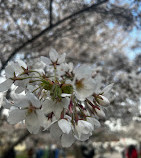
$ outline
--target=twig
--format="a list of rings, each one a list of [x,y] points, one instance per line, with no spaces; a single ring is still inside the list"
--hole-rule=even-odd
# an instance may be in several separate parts
[[[50,9],[49,7],[50,15],[50,26],[52,26],[53,16],[53,8],[52,10],[53,6],[53,0],[50,0]]]

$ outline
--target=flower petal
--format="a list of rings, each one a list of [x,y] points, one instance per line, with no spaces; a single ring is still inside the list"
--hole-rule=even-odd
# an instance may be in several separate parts
[[[99,109],[95,109],[96,111],[97,116],[101,118],[105,118],[106,117],[104,112],[102,108],[100,106],[100,111]]]
[[[30,103],[28,99],[24,96],[20,95],[22,96],[18,95],[18,94],[14,97],[18,97],[19,96],[19,98],[15,98],[15,102],[14,106],[22,108],[26,108],[29,107]]]
[[[63,109],[63,105],[61,104],[57,104],[56,107],[55,106],[53,111],[54,113],[56,118],[59,119],[61,115],[61,113]]]
[[[0,84],[0,92],[1,92],[5,91],[9,89],[13,83],[14,82],[10,79],[8,79],[6,80]]]
[[[51,62],[49,58],[42,56],[41,55],[41,60],[44,64],[49,65],[51,64]]]
[[[110,101],[108,100],[109,99],[102,95],[99,95],[100,97],[101,98],[97,98],[98,102],[101,106],[107,107],[110,103]]]
[[[49,53],[50,58],[52,62],[56,62],[58,58],[59,55],[58,54],[56,50],[52,48],[51,49]]]
[[[17,87],[15,91],[15,93],[19,94],[20,93],[24,91],[25,89],[22,87]]]
[[[54,102],[51,100],[45,100],[42,105],[42,108],[45,114],[46,113],[47,114],[52,112],[54,109]]]
[[[83,134],[79,137],[75,137],[80,141],[85,141],[89,139],[89,137],[93,134],[91,133],[87,134]]]
[[[96,127],[100,127],[101,126],[99,121],[96,119],[91,117],[87,117],[87,121],[93,125],[93,127],[96,126]]]
[[[9,102],[6,98],[4,98],[2,104],[2,106],[6,109],[10,109],[13,104]]]
[[[80,138],[82,134],[88,134],[92,132],[94,128],[93,128],[92,124],[86,121],[80,120],[79,120],[77,125],[76,126],[76,130],[78,133],[79,138]]]
[[[60,64],[64,62],[65,62],[66,53],[64,53],[61,55],[60,56],[57,63]]]
[[[68,120],[62,119],[58,121],[58,125],[62,131],[64,133],[69,134],[71,130],[71,126],[70,122],[66,121]]]
[[[74,143],[75,139],[72,133],[68,134],[63,134],[61,138],[61,141],[62,147],[69,147]]]
[[[114,84],[113,82],[112,84],[110,84],[103,89],[102,91],[104,94],[105,95],[111,90]]]
[[[14,76],[15,68],[14,69],[15,65],[14,62],[9,62],[5,69],[5,73],[8,78],[10,78]]]
[[[61,102],[61,104],[62,104],[64,108],[68,109],[69,103],[70,103],[70,99],[67,97],[65,98],[63,98]]]
[[[26,70],[27,68],[27,66],[25,62],[21,60],[17,60],[15,61],[19,64],[20,68],[21,66],[25,68]]]
[[[37,114],[34,112],[27,114],[25,119],[25,123],[27,128],[29,132],[33,134],[37,134],[38,133],[40,128],[40,124]]]
[[[54,139],[59,141],[62,134],[62,132],[58,125],[57,121],[56,123],[52,124],[50,128],[50,134],[52,135],[52,139],[53,137]]]
[[[39,108],[41,105],[41,103],[36,96],[32,93],[27,93],[26,96],[32,104],[33,106]]]
[[[11,124],[15,124],[19,122],[24,120],[25,118],[25,114],[26,110],[15,109],[11,109],[9,113],[8,122]]]
[[[36,110],[37,115],[40,125],[41,126],[46,129],[48,125],[47,123],[47,119],[44,114],[42,110],[38,109],[40,110]]]

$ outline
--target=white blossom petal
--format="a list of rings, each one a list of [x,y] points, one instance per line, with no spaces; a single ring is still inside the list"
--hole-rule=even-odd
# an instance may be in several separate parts
[[[49,65],[51,64],[51,62],[49,58],[42,56],[41,55],[41,60],[44,64]]]
[[[56,104],[56,109],[55,106],[53,111],[54,113],[56,118],[59,119],[61,115],[61,113],[63,110],[63,105],[61,104]]]
[[[37,115],[39,122],[40,126],[41,126],[46,129],[47,129],[48,124],[47,123],[47,119],[44,114],[42,110],[38,109],[40,110],[36,110]]]
[[[29,100],[26,100],[28,99],[24,97],[22,98],[18,98],[20,99],[16,100],[14,106],[22,108],[26,108],[29,107],[29,103],[30,105]]]
[[[78,80],[83,78],[87,78],[86,77],[88,78],[91,77],[92,73],[92,67],[88,66],[90,65],[82,64],[84,65],[80,65],[80,66],[75,68],[74,70],[75,76]]]
[[[93,125],[93,127],[96,126],[96,127],[100,127],[101,126],[99,121],[96,119],[91,117],[87,117],[87,121]]]
[[[27,66],[25,62],[21,60],[16,60],[17,63],[18,61],[19,66],[21,66],[26,69],[27,69]]]
[[[41,105],[41,103],[33,93],[27,93],[26,95],[30,102],[31,102],[33,106],[39,108]]]
[[[110,84],[103,89],[102,91],[104,94],[105,95],[111,90],[114,84],[113,82],[112,84]]]
[[[52,62],[56,62],[58,58],[59,55],[58,54],[55,49],[52,48],[49,53],[50,58]]]
[[[61,138],[61,141],[62,147],[69,147],[74,143],[75,139],[72,133],[72,132],[68,134],[63,134]]]
[[[96,108],[95,109],[98,117],[103,118],[105,118],[106,117],[104,112],[102,108],[100,108],[100,110]]]
[[[60,141],[60,140],[62,133],[61,129],[59,127],[57,122],[53,124],[52,124],[50,128],[50,134],[53,136],[51,137],[58,141]]]
[[[108,100],[109,99],[102,95],[98,95],[102,98],[97,98],[99,104],[106,107],[110,104],[110,101]]]
[[[37,134],[39,132],[40,128],[40,123],[37,115],[36,112],[32,112],[32,113],[27,114],[25,119],[25,123],[27,128],[29,132],[33,134]]]
[[[58,102],[50,100],[46,100],[44,101],[42,107],[43,105],[43,109],[44,113],[49,113],[54,112],[56,118],[59,119],[62,111],[64,107],[65,108],[68,108],[69,102],[69,98],[62,98],[61,102]]]
[[[57,63],[60,64],[64,62],[65,62],[66,53],[64,53],[61,55],[60,56]]]
[[[8,78],[10,78],[14,76],[15,69],[15,65],[14,62],[9,62],[5,69],[5,73]]]
[[[69,97],[73,94],[62,93],[61,96],[62,97]]]
[[[64,108],[68,109],[68,108],[70,101],[70,100],[67,96],[66,98],[62,98],[62,99],[61,103]]]
[[[88,134],[92,132],[93,131],[93,127],[91,123],[87,122],[88,121],[79,120],[76,126],[76,130],[78,134],[79,138],[80,138],[82,134]]]
[[[17,87],[15,91],[15,93],[19,94],[20,93],[24,91],[25,89],[22,87]]]
[[[29,82],[29,79],[25,79],[23,80],[17,80],[13,83],[17,86],[22,87],[25,89],[25,88]],[[23,76],[21,77],[27,77],[27,75]]]
[[[85,141],[89,139],[89,137],[93,134],[91,133],[87,134],[83,134],[79,137],[76,138],[81,141]]]
[[[42,105],[42,108],[45,114],[46,113],[47,114],[52,112],[54,109],[54,102],[51,100],[45,100]]]
[[[9,112],[8,122],[11,124],[15,124],[19,122],[24,120],[25,118],[25,114],[26,110],[15,109],[11,109]]]
[[[8,79],[6,80],[0,84],[0,92],[1,92],[5,91],[9,89],[13,83],[14,82],[10,79]]]
[[[4,97],[2,104],[2,106],[6,109],[10,109],[12,105],[13,106],[14,105],[10,102],[5,98]]]
[[[64,133],[69,134],[71,130],[71,123],[69,122],[65,119],[62,119],[58,121],[58,125],[62,131]]]

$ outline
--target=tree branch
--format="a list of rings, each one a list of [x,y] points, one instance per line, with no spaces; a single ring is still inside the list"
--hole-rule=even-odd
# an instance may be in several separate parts
[[[53,5],[53,0],[50,0],[50,9],[49,7],[50,14],[49,12],[50,16],[50,26],[52,26],[52,25],[53,15],[52,17],[53,13],[52,15],[53,11],[52,13],[53,9],[52,11]]]
[[[25,131],[25,133],[18,138],[18,140],[11,145],[10,144],[9,148],[6,149],[3,153],[1,157],[2,158],[6,158],[7,156],[7,152],[8,154],[10,150],[14,148],[14,147],[20,143],[22,143],[22,141],[23,141],[31,134],[27,131]]]
[[[20,46],[14,50],[2,66],[0,70],[0,74],[1,72],[6,66],[8,62],[9,61],[21,50],[28,45],[36,40],[44,34],[49,31],[58,26],[66,21],[71,19],[75,17],[80,14],[84,13],[85,12],[92,11],[92,10],[100,5],[102,5],[104,3],[108,2],[108,0],[102,0],[104,1],[100,1],[97,3],[85,8],[70,15],[55,23],[41,31],[40,33],[36,35],[32,38],[28,40]]]

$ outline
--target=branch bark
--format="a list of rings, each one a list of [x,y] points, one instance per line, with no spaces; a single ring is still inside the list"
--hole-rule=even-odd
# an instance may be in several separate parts
[[[66,17],[61,20],[60,20],[54,24],[53,24],[41,31],[41,32],[30,39],[28,40],[20,46],[13,51],[6,61],[5,61],[0,70],[0,74],[1,72],[6,66],[8,62],[9,61],[21,50],[25,47],[29,45],[31,43],[38,39],[40,37],[47,32],[60,25],[68,20],[69,20],[85,12],[87,12],[91,11],[97,7],[103,4],[104,3],[108,2],[108,0],[102,0],[104,1],[100,1],[97,3],[85,8],[70,15]]]
[[[49,8],[50,12],[50,26],[52,26],[53,16],[53,0],[50,0],[50,10]]]
[[[19,139],[15,142],[7,149],[4,151],[1,157],[2,158],[6,158],[7,157],[6,154],[7,156],[7,152],[8,154],[10,150],[14,148],[14,147],[20,143],[22,143],[22,141],[23,141],[31,134],[27,131],[25,131],[25,133],[19,137]]]

